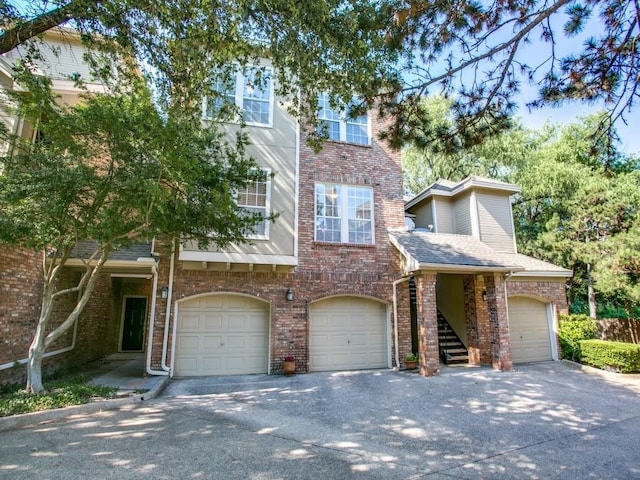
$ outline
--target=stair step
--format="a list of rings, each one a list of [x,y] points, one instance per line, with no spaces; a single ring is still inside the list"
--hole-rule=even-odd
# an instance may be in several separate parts
[[[455,332],[451,327],[447,321],[442,315],[440,311],[438,311],[438,335],[440,355],[445,364],[456,363],[468,363],[468,351]]]
[[[467,354],[467,349],[462,347],[463,348],[444,349],[445,354],[450,355],[463,354]]]

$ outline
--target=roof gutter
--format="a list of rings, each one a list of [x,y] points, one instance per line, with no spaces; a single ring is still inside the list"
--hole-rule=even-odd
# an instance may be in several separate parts
[[[507,273],[512,272],[521,272],[525,270],[524,267],[518,266],[503,266],[499,267],[495,266],[475,265],[462,265],[446,264],[424,263],[420,263],[418,269],[425,271],[435,271],[439,273],[451,272],[452,273],[464,273],[487,272],[502,272]]]

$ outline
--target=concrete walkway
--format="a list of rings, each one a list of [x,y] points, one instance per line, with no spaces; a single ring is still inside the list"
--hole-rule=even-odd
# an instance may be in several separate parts
[[[271,376],[217,377],[172,380],[159,397],[140,404],[130,404],[114,410],[84,414],[0,433],[0,478],[23,479],[39,478],[212,479],[469,479],[485,478],[568,479],[640,479],[640,381],[639,377],[599,373],[560,362],[521,366],[517,372],[500,373],[487,368],[444,368],[441,376],[425,378],[413,373],[386,370],[298,375],[291,377]]]
[[[130,355],[116,354],[109,357],[105,360],[105,364],[102,368],[107,371],[103,374],[94,378],[91,382],[97,385],[105,385],[119,388],[119,394],[141,393],[155,389],[161,383],[167,378],[166,376],[150,375],[146,375],[145,369],[144,358],[142,354]]]

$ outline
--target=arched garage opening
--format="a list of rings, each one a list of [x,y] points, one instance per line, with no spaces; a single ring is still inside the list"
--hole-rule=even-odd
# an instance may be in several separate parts
[[[389,367],[389,342],[387,305],[374,299],[352,296],[339,296],[316,301],[310,305],[309,322],[309,371],[332,371],[362,369],[385,368]]]
[[[208,294],[182,300],[178,302],[175,347],[175,376],[233,375],[268,373],[269,339],[269,304],[265,301],[244,295],[232,294]]]
[[[508,309],[512,359],[513,363],[521,363],[547,361],[557,357],[553,343],[553,320],[550,304],[531,297],[521,296],[508,297]]]

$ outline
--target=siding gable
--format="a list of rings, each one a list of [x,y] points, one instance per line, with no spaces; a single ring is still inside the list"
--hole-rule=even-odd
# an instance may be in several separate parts
[[[434,200],[436,212],[436,219],[437,225],[434,225],[436,233],[454,233],[453,215],[451,202],[447,199],[440,197]]]
[[[476,195],[478,211],[480,232],[480,240],[489,246],[500,252],[516,253],[515,248],[513,222],[510,201],[508,196],[501,196],[478,192]]]
[[[457,199],[453,205],[454,230],[450,233],[465,235],[471,235],[473,234],[471,218],[470,199],[471,195],[468,193]]]

